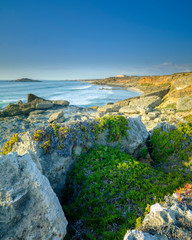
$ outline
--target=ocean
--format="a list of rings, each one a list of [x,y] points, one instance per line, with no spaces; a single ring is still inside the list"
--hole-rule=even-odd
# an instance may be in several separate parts
[[[116,87],[100,85],[91,84],[87,82],[73,81],[60,81],[56,80],[54,81],[28,82],[0,81],[0,107],[6,107],[10,103],[14,103],[20,100],[27,103],[27,94],[31,93],[43,98],[50,100],[69,100],[70,104],[82,107],[101,106],[107,104],[109,101],[114,103],[120,100],[137,96],[142,95],[138,92],[134,91],[130,91],[120,87]]]

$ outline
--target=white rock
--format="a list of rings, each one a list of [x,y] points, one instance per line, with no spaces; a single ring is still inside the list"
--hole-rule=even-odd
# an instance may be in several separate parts
[[[12,153],[5,156],[0,156],[0,217],[1,215],[0,224],[0,239],[3,240],[18,239],[33,240],[40,239],[44,240],[51,239],[58,240],[63,238],[66,233],[67,222],[60,204],[56,195],[53,191],[47,178],[43,176],[29,154],[22,156],[18,156],[17,153]]]
[[[63,118],[63,111],[58,111],[60,112],[57,112],[53,114],[49,117],[48,122],[51,123],[61,118],[62,116]]]

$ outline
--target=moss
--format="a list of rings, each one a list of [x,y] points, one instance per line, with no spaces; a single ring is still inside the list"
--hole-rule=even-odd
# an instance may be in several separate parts
[[[19,142],[18,134],[17,133],[15,134],[5,143],[3,147],[2,152],[0,152],[0,154],[2,154],[6,155],[11,152],[13,145],[17,142]]]
[[[126,137],[128,136],[126,130],[130,129],[129,128],[128,125],[128,121],[125,117],[121,116],[115,116],[111,115],[109,116],[105,116],[101,118],[98,119],[98,124],[95,124],[94,128],[93,126],[93,131],[95,135],[96,139],[97,139],[99,134],[103,132],[107,129],[109,129],[109,132],[107,138],[109,142],[120,141],[121,141],[122,137]]]
[[[93,239],[122,239],[128,228],[135,227],[137,217],[142,217],[149,207],[147,204],[151,205],[157,201],[163,200],[164,196],[169,193],[173,193],[174,190],[189,180],[188,176],[184,176],[180,173],[172,174],[165,174],[163,171],[154,169],[146,164],[142,164],[130,156],[116,148],[109,148],[104,146],[100,146],[89,150],[88,153],[82,155],[76,159],[76,166],[68,176],[65,190],[64,209],[67,218],[71,224],[71,230],[78,222],[82,223],[78,230],[82,233],[81,239],[89,239],[91,233]],[[73,239],[74,232],[69,231],[65,239]]]

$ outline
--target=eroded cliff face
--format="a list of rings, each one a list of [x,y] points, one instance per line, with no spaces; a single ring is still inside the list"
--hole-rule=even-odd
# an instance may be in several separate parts
[[[136,88],[143,91],[144,95],[149,95],[147,94],[162,92],[158,95],[163,98],[162,104],[159,106],[162,108],[168,107],[169,108],[173,108],[177,109],[181,111],[190,110],[192,109],[192,103],[191,105],[192,97],[192,75],[191,71],[186,73],[178,73],[170,75],[160,76],[130,76],[118,78],[116,77],[107,78],[102,80],[97,81],[93,81],[93,83],[98,84],[105,85],[103,84],[118,85],[123,86],[129,88]],[[183,110],[182,105],[179,99],[185,98],[183,97],[188,97],[187,101],[189,102],[188,106],[185,106]]]

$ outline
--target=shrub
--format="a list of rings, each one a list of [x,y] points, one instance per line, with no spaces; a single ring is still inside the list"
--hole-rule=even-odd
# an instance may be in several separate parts
[[[6,155],[11,152],[12,148],[15,143],[19,141],[17,132],[16,134],[15,134],[5,143],[3,147],[2,152],[0,152],[0,154],[2,154]]]
[[[122,239],[127,229],[135,226],[136,219],[142,216],[148,211],[147,204],[152,204],[159,200],[163,200],[164,196],[169,193],[173,193],[174,190],[189,180],[188,178],[179,173],[175,174],[166,174],[160,170],[156,170],[146,164],[142,164],[117,148],[109,148],[104,146],[100,146],[89,150],[89,152],[78,157],[75,167],[68,176],[65,190],[64,209],[67,218],[72,226],[78,225],[78,232],[81,232],[81,239]],[[75,233],[74,228],[72,227],[65,239],[73,239]]]

